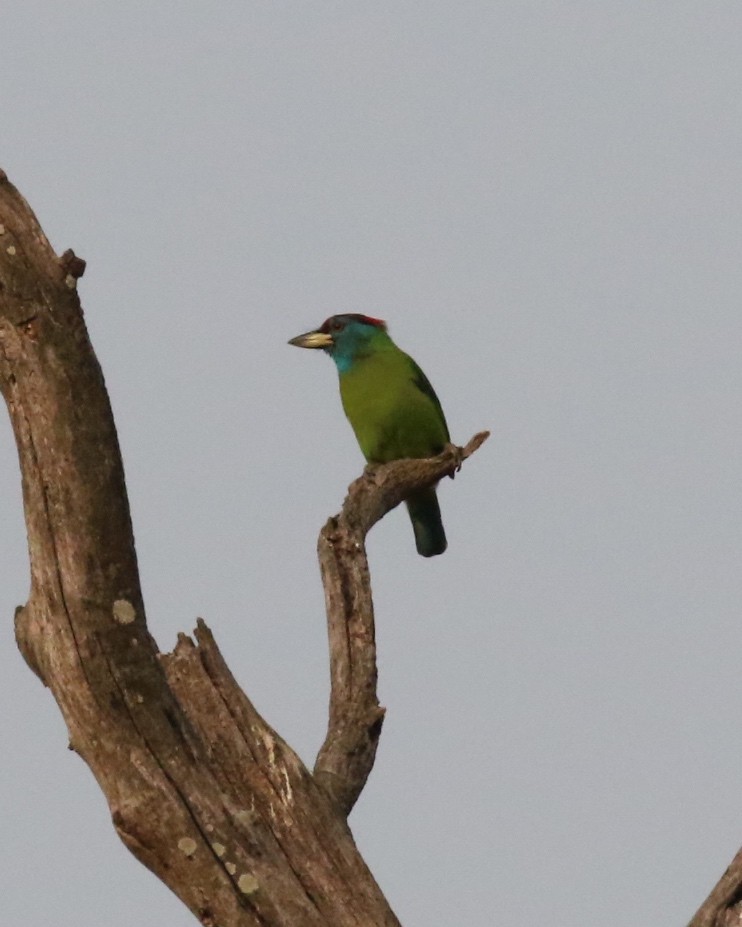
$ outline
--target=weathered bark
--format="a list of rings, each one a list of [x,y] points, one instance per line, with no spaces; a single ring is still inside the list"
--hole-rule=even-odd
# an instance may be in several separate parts
[[[480,435],[461,455],[452,450],[433,460],[397,462],[365,475],[352,486],[341,514],[323,528],[319,544],[328,611],[332,675],[330,725],[313,775],[260,715],[234,681],[209,630],[199,621],[194,641],[182,634],[172,654],[161,654],[147,630],[122,465],[112,415],[100,368],[89,341],[75,285],[85,265],[69,251],[58,260],[26,202],[0,171],[0,390],[6,400],[18,447],[31,567],[31,592],[27,604],[16,611],[16,636],[26,661],[52,691],[68,726],[70,744],[90,767],[107,798],[115,828],[126,846],[182,899],[203,924],[224,927],[293,927],[399,924],[355,847],[346,819],[372,767],[383,715],[377,701],[373,612],[364,543],[365,531],[411,491],[448,473],[485,438]]]
[[[465,448],[450,447],[439,457],[432,460],[402,460],[380,467],[368,467],[364,475],[351,485],[341,513],[327,522],[319,535],[318,550],[326,601],[331,662],[331,693],[328,731],[314,767],[314,776],[344,812],[349,813],[363,788],[373,765],[384,714],[376,695],[377,678],[373,604],[365,542],[366,535],[373,525],[414,490],[428,485],[446,475],[453,476],[463,461],[478,449],[488,436],[488,431],[474,436]]]
[[[742,921],[742,849],[736,855],[708,897],[690,922],[689,927],[737,927]]]

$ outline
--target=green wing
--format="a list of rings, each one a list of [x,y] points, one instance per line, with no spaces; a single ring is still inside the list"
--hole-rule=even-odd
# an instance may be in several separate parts
[[[415,386],[431,400],[440,416],[446,436],[446,440],[450,442],[450,437],[445,417],[439,400],[430,382],[424,373],[414,360],[408,355],[413,375],[412,379]]]
[[[368,461],[379,463],[401,458],[433,456],[441,451],[450,438],[441,405],[430,383],[413,359],[392,345],[389,349],[368,356],[340,375],[340,390],[344,409],[353,428],[362,451]]]

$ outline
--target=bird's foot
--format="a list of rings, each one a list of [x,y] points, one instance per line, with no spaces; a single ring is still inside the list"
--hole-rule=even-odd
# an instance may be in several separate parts
[[[453,457],[453,470],[448,474],[451,479],[455,478],[455,474],[461,470],[464,458],[463,448],[457,446],[452,443],[449,443],[445,446],[444,451]]]

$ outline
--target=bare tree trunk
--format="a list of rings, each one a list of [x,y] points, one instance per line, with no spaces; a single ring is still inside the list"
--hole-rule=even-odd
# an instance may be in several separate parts
[[[371,526],[412,491],[450,474],[487,436],[477,435],[462,452],[452,448],[431,461],[401,461],[370,471],[352,485],[341,514],[327,523],[320,536],[319,552],[327,603],[332,681],[329,727],[313,774],[259,714],[234,681],[208,628],[200,621],[193,640],[182,634],[172,654],[161,654],[147,629],[122,466],[111,410],[102,374],[86,332],[76,286],[85,264],[70,251],[57,258],[26,202],[0,171],[0,387],[9,411],[19,452],[32,579],[29,601],[16,612],[16,638],[27,663],[51,690],[66,720],[71,746],[91,768],[108,801],[114,825],[125,845],[182,899],[203,924],[224,927],[293,927],[399,924],[355,846],[346,819],[372,767],[383,718],[377,699],[373,612],[364,538]]]

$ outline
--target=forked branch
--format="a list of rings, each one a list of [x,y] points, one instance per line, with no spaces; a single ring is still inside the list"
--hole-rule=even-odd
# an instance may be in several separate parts
[[[0,173],[0,388],[7,404],[18,448],[31,566],[31,595],[16,615],[17,639],[25,659],[53,693],[68,726],[70,745],[89,765],[107,798],[116,831],[129,849],[181,898],[202,924],[214,927],[349,927],[370,924],[394,927],[399,924],[357,850],[342,813],[278,734],[262,719],[229,672],[207,627],[199,623],[195,642],[182,635],[173,654],[161,655],[147,629],[121,460],[111,410],[100,368],[88,338],[75,284],[85,265],[70,252],[58,260],[26,202]]]
[[[330,731],[315,777],[257,711],[231,675],[208,628],[200,621],[193,640],[182,634],[173,653],[161,654],[147,629],[122,464],[110,406],[101,371],[86,332],[76,286],[85,264],[70,251],[57,258],[27,203],[0,171],[0,389],[6,401],[18,448],[31,567],[31,597],[16,613],[16,636],[25,660],[51,690],[66,720],[71,747],[88,763],[108,801],[113,823],[124,844],[177,894],[202,923],[211,927],[398,927],[397,920],[357,850],[345,820],[374,760],[363,739],[376,743],[382,715],[374,696],[376,672],[371,601],[363,539],[370,526],[417,485],[439,478],[459,461],[457,455],[391,465],[354,483],[342,512],[320,546],[330,609],[333,679]]]
[[[89,341],[76,289],[85,264],[70,251],[57,258],[27,203],[0,170],[0,389],[8,407],[19,454],[31,569],[30,600],[16,612],[16,639],[27,662],[53,693],[67,724],[71,746],[88,763],[108,801],[114,826],[126,846],[178,895],[205,927],[400,927],[357,849],[345,821],[371,770],[384,715],[377,701],[374,620],[364,538],[375,522],[412,492],[451,473],[486,440],[487,432],[475,436],[464,449],[450,449],[432,460],[400,461],[370,470],[352,484],[340,514],[326,523],[319,538],[319,555],[327,602],[332,684],[328,731],[312,776],[294,752],[262,718],[232,677],[208,628],[200,621],[194,641],[182,634],[173,653],[161,655],[147,629],[118,442],[101,370]],[[692,920],[692,927],[725,927],[738,922],[742,905],[742,851]]]

